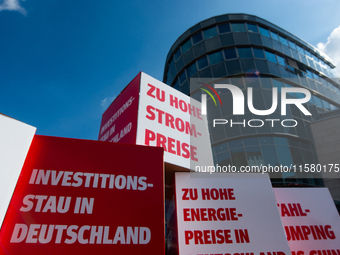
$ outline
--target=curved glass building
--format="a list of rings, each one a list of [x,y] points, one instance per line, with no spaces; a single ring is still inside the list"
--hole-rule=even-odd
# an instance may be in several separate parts
[[[311,93],[311,99],[303,105],[313,116],[304,115],[295,105],[287,105],[287,116],[282,116],[279,108],[269,116],[256,116],[245,107],[245,116],[234,116],[232,110],[232,97],[230,91],[226,89],[216,89],[223,102],[223,106],[219,104],[215,105],[211,97],[207,99],[208,120],[214,159],[215,163],[221,165],[232,165],[237,167],[263,165],[295,167],[307,164],[318,164],[310,123],[319,118],[320,114],[340,108],[340,84],[335,78],[334,64],[330,58],[308,43],[279,27],[263,19],[252,15],[242,14],[226,14],[205,20],[193,26],[183,33],[172,46],[167,56],[164,71],[163,82],[175,88],[200,100],[200,94],[190,87],[190,82],[198,80],[208,84],[222,83],[236,85],[246,94],[247,87],[253,87],[253,100],[254,108],[266,110],[272,107],[272,90],[277,87],[280,99],[281,88],[288,87],[296,87],[308,89]],[[271,175],[273,185],[281,185],[323,186],[323,182],[318,173],[306,173],[297,171],[296,173],[289,172],[285,173],[279,172]],[[264,119],[295,119],[299,125],[289,127],[281,125],[279,121],[273,125]],[[225,119],[240,123],[235,125],[217,125],[213,127],[212,119]],[[256,120],[262,120],[265,124],[259,128],[241,124],[251,119]],[[288,98],[304,98],[303,93],[289,93]]]

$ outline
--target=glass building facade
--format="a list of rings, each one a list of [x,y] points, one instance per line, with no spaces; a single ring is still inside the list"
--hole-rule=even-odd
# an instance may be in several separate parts
[[[275,86],[280,94],[281,88],[288,87],[298,87],[308,89],[312,96],[309,102],[303,105],[313,116],[306,116],[294,105],[288,105],[286,119],[294,119],[299,123],[294,127],[285,127],[281,125],[272,125],[266,124],[259,128],[239,125],[219,125],[213,128],[212,119],[231,119],[236,122],[242,123],[243,119],[273,119],[282,119],[279,108],[269,116],[258,116],[246,109],[245,116],[234,116],[232,110],[232,97],[229,89],[217,90],[224,104],[215,106],[213,101],[209,96],[207,101],[208,119],[214,162],[219,165],[248,166],[268,164],[275,166],[283,165],[288,167],[318,163],[310,122],[319,118],[320,114],[340,108],[340,83],[335,77],[334,65],[331,59],[311,45],[281,28],[263,19],[252,15],[242,14],[226,14],[205,20],[193,26],[183,33],[172,46],[167,56],[164,71],[163,82],[188,95],[195,96],[189,82],[195,79],[208,80],[209,84],[220,83],[237,85],[245,94],[248,87],[253,87],[253,104],[256,109],[269,109],[272,104],[272,91]],[[323,182],[319,173],[280,173],[271,174],[273,185],[289,185],[322,186]],[[301,93],[289,93],[288,98],[301,98],[306,97]]]

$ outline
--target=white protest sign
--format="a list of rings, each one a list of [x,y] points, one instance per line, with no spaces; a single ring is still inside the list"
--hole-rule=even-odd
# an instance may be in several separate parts
[[[250,255],[289,255],[290,251],[285,236],[270,181],[267,175],[256,174],[224,173],[209,174],[195,173],[175,173],[176,202],[179,254],[191,255],[208,254],[237,254],[246,253]]]
[[[274,188],[274,191],[290,248],[293,255],[340,255],[340,218],[330,194],[327,188]]]
[[[29,148],[36,130],[36,128],[11,118],[0,114],[0,228],[1,226],[18,179]]]
[[[194,170],[196,165],[213,165],[210,140],[207,125],[201,113],[201,104],[197,101],[165,84],[141,72],[140,92],[138,114],[137,140],[136,144],[161,147],[164,147],[164,161],[176,165]]]

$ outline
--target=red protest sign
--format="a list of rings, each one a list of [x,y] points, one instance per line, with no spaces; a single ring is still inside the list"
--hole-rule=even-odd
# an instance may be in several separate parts
[[[114,253],[127,254],[164,254],[164,204],[163,181],[163,152],[161,148],[100,142],[40,136],[35,136],[31,146],[20,177],[0,232],[0,254],[81,254],[110,254]]]

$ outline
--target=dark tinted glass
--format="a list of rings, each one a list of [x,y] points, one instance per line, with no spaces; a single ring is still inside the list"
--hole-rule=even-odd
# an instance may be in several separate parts
[[[231,24],[233,31],[234,32],[246,32],[246,28],[244,23],[233,23]]]
[[[264,53],[262,49],[259,49],[253,48],[255,58],[259,58],[264,59],[265,58]]]
[[[227,24],[223,24],[218,26],[220,34],[221,33],[226,33],[231,31],[230,26],[228,23]]]
[[[207,66],[208,66],[208,62],[207,57],[204,57],[202,58],[197,61],[198,65],[198,68],[201,69]]]
[[[181,75],[180,73],[179,79],[181,84],[186,80],[186,76],[184,71]]]
[[[274,141],[276,145],[288,145],[288,143],[287,138],[281,137],[274,137]]]
[[[219,165],[223,166],[227,166],[231,164],[230,153],[228,152],[222,152],[224,153],[217,154],[217,160]]]
[[[216,154],[217,153],[218,153],[228,150],[228,145],[227,143],[224,143],[217,145],[213,147],[213,148]]]
[[[232,149],[242,148],[243,147],[243,143],[242,139],[238,139],[240,140],[237,140],[229,142],[229,148]]]
[[[205,39],[207,39],[213,37],[217,35],[217,31],[216,27],[211,27],[213,28],[208,29],[203,32],[204,34]]]
[[[277,146],[276,148],[277,150],[280,163],[281,164],[284,166],[289,166],[293,163],[292,160],[290,152],[289,147],[283,146]]]
[[[203,37],[201,31],[200,33],[192,37],[193,43],[194,44],[195,44],[203,40]]]
[[[244,141],[244,146],[255,146],[259,144],[258,139],[259,138],[255,137],[253,138],[249,138],[243,139]]]
[[[177,90],[181,89],[180,88],[179,83],[178,79],[174,85],[174,88]]]
[[[265,162],[265,164],[270,164],[271,166],[275,166],[279,165],[279,163],[276,152],[275,146],[263,146],[261,147],[262,151],[263,158]]]
[[[219,63],[223,61],[223,59],[222,52],[217,52],[209,55],[210,64],[213,65],[217,63]]]
[[[187,42],[182,45],[182,52],[184,53],[190,49],[191,47],[191,43],[190,38]]]
[[[263,145],[267,145],[274,144],[274,142],[273,137],[259,137],[260,144]]]
[[[231,150],[231,154],[233,165],[238,169],[242,166],[243,166],[247,165],[247,161],[245,153],[242,149]]]
[[[264,162],[261,151],[259,146],[254,146],[256,147],[250,147],[246,148],[246,155],[248,163],[248,165],[252,166],[253,165],[257,165],[264,164]]]
[[[226,59],[230,59],[237,58],[236,52],[234,48],[232,49],[230,49],[224,50],[224,54]]]
[[[238,53],[240,58],[252,58],[252,53],[250,48],[238,48]]]
[[[179,48],[174,55],[176,61],[181,55],[181,52]]]
[[[248,32],[252,32],[257,33],[259,32],[257,26],[258,25],[251,24],[247,24]]]
[[[189,78],[190,77],[197,72],[197,70],[196,63],[194,63],[185,70],[187,70],[187,74]]]

